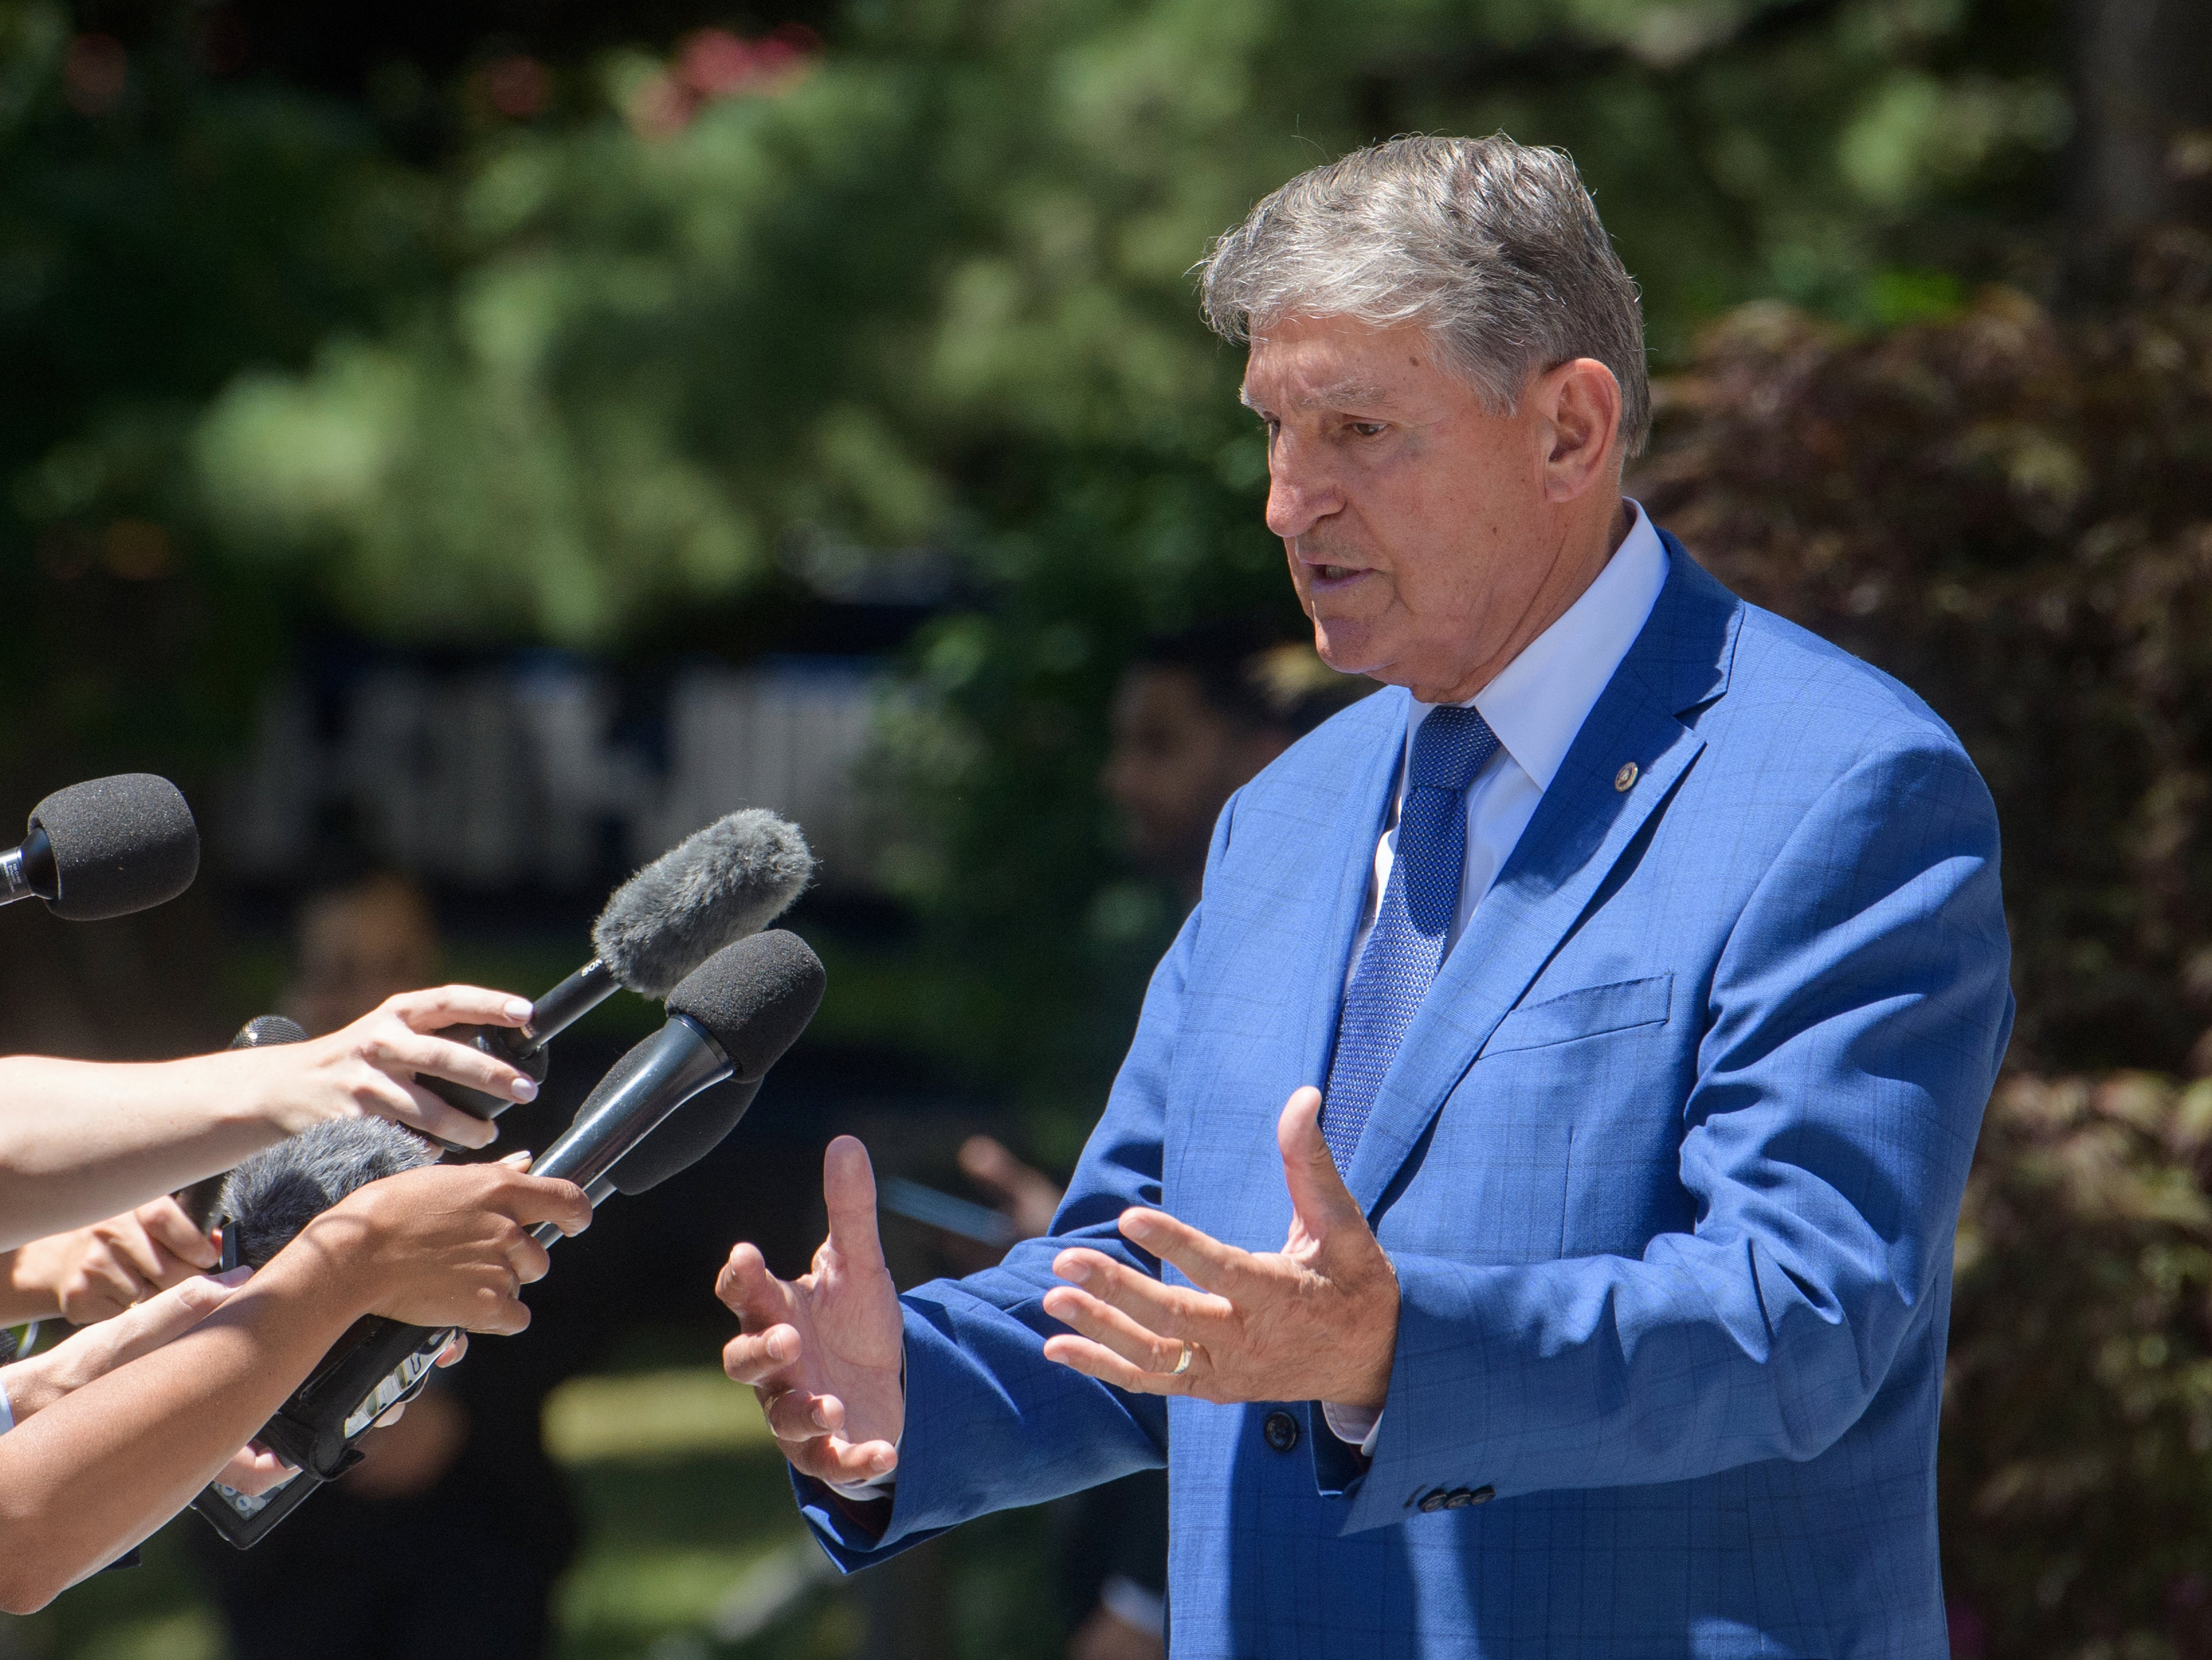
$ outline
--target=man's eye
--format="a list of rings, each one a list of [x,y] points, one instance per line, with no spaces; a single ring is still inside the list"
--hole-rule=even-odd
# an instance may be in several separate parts
[[[1364,438],[1372,438],[1379,435],[1387,430],[1387,423],[1354,422],[1347,423],[1349,429],[1354,435]]]

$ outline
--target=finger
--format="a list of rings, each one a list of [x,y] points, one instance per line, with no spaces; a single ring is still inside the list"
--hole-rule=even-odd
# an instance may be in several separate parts
[[[781,1442],[801,1443],[842,1428],[846,1417],[842,1403],[836,1397],[795,1389],[769,1389],[762,1392],[761,1407],[772,1434]]]
[[[591,1225],[593,1213],[591,1202],[581,1186],[564,1179],[526,1176],[517,1172],[505,1177],[501,1184],[501,1199],[495,1207],[526,1229],[548,1221],[557,1225],[566,1237],[582,1232]]]
[[[468,1338],[465,1333],[457,1333],[441,1353],[434,1363],[439,1367],[447,1367],[458,1364],[467,1353]]]
[[[1349,1190],[1319,1127],[1323,1097],[1319,1090],[1308,1085],[1292,1092],[1279,1120],[1278,1138],[1294,1213],[1305,1225],[1306,1231],[1317,1241],[1346,1229],[1368,1230],[1364,1214]]]
[[[109,1341],[110,1366],[118,1365],[159,1347],[197,1324],[220,1306],[235,1287],[222,1279],[196,1277],[156,1294],[118,1315],[104,1328]]]
[[[118,1218],[106,1238],[112,1266],[140,1283],[146,1293],[176,1283],[191,1272],[159,1246],[133,1217]]]
[[[1012,1198],[1016,1173],[1021,1167],[1009,1150],[992,1136],[979,1134],[968,1138],[959,1148],[956,1158],[960,1169],[969,1179],[993,1194]]]
[[[876,1440],[854,1444],[835,1436],[824,1436],[796,1444],[780,1444],[787,1459],[802,1472],[820,1480],[851,1484],[864,1482],[890,1473],[897,1465],[896,1450],[888,1442]]]
[[[521,1173],[527,1173],[534,1161],[534,1154],[527,1150],[520,1150],[505,1156],[496,1162],[501,1164],[512,1168]]]
[[[544,1278],[550,1268],[550,1256],[545,1247],[525,1231],[507,1244],[508,1261],[520,1283],[532,1284]]]
[[[384,1085],[373,1093],[371,1106],[374,1111],[432,1139],[472,1149],[487,1146],[498,1135],[495,1125],[453,1106],[412,1080],[379,1072],[372,1074]]]
[[[138,1207],[133,1214],[149,1237],[166,1251],[198,1269],[212,1270],[220,1263],[220,1255],[206,1231],[201,1229],[173,1197],[166,1196]]]
[[[717,1277],[716,1296],[740,1318],[741,1329],[758,1329],[763,1325],[781,1319],[787,1311],[787,1301],[777,1280],[769,1273],[758,1247],[743,1241],[732,1248],[732,1254]]]
[[[736,1382],[757,1386],[775,1387],[799,1358],[803,1349],[798,1332],[787,1325],[777,1325],[758,1334],[742,1334],[725,1345],[723,1357],[725,1373]]]
[[[283,1484],[297,1472],[274,1454],[252,1444],[234,1456],[212,1480],[247,1496],[256,1496]]]
[[[1043,1311],[1074,1329],[1080,1335],[1106,1347],[1143,1369],[1154,1372],[1170,1372],[1178,1364],[1184,1343],[1141,1324],[1125,1313],[1075,1288],[1064,1286],[1048,1292],[1042,1300]]]
[[[1146,1329],[1180,1340],[1219,1341],[1224,1337],[1224,1327],[1235,1319],[1235,1307],[1223,1296],[1168,1285],[1088,1248],[1073,1248],[1060,1253],[1053,1264],[1055,1274],[1131,1317]]]
[[[428,1032],[454,1025],[471,1024],[520,1026],[530,1019],[532,1006],[528,1000],[509,994],[472,986],[454,984],[396,994],[382,1006],[418,1032]]]
[[[374,1064],[392,1071],[444,1079],[497,1098],[526,1103],[536,1098],[539,1085],[519,1069],[478,1049],[441,1037],[411,1035],[391,1037],[376,1043],[369,1053]]]
[[[1048,1340],[1042,1349],[1047,1359],[1105,1383],[1132,1392],[1165,1395],[1193,1394],[1193,1374],[1189,1369],[1179,1374],[1139,1367],[1110,1349],[1080,1336],[1056,1335]],[[1200,1364],[1194,1353],[1193,1368]]]
[[[513,1335],[525,1330],[531,1323],[531,1310],[512,1292],[486,1287],[481,1290],[471,1304],[468,1317],[458,1323],[466,1331],[497,1335]]]
[[[878,1228],[876,1189],[871,1162],[862,1143],[851,1135],[839,1135],[825,1149],[823,1192],[829,1219],[829,1245],[848,1262],[880,1265],[883,1259]]]
[[[1177,1268],[1195,1285],[1208,1292],[1221,1292],[1237,1282],[1247,1264],[1249,1253],[1215,1240],[1163,1212],[1136,1207],[1121,1213],[1118,1230],[1133,1243]]]

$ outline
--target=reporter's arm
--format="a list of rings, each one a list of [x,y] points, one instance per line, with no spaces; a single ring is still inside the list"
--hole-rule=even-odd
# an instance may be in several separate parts
[[[530,1315],[515,1293],[545,1271],[546,1254],[526,1230],[546,1219],[573,1233],[589,1223],[589,1206],[574,1184],[526,1177],[506,1164],[426,1168],[369,1184],[322,1215],[208,1318],[171,1342],[70,1392],[0,1440],[0,1610],[28,1613],[143,1539],[185,1505],[264,1424],[337,1339],[360,1316],[374,1312],[411,1323],[507,1334],[524,1329]]]
[[[0,1057],[0,1250],[84,1225],[229,1168],[253,1152],[322,1120],[340,1116],[382,1116],[462,1146],[484,1146],[495,1129],[438,1098],[415,1080],[423,1073],[522,1101],[534,1098],[537,1086],[516,1068],[430,1033],[456,1024],[520,1025],[529,1017],[526,1000],[482,988],[452,986],[399,995],[336,1034],[296,1044],[237,1050],[161,1063],[94,1063],[33,1056]]]

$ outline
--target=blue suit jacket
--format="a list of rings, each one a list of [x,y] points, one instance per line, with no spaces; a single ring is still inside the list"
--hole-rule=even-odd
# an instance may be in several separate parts
[[[1396,1265],[1403,1301],[1389,1395],[1370,1467],[1326,1432],[1316,1405],[1134,1399],[1042,1359],[1054,1253],[1079,1237],[1159,1271],[1112,1231],[1125,1206],[1153,1204],[1243,1248],[1279,1250],[1291,1217],[1273,1126],[1291,1091],[1323,1079],[1347,961],[1403,742],[1407,694],[1386,690],[1313,733],[1242,791],[1219,820],[1200,903],[1155,975],[1135,1039],[1055,1227],[991,1271],[906,1298],[908,1415],[889,1531],[874,1539],[810,1482],[800,1501],[839,1563],[855,1567],[988,1511],[1043,1500],[1168,1458],[1172,1476],[1170,1602],[1176,1656],[1944,1656],[1934,1469],[1956,1209],[2012,1014],[1993,803],[1952,733],[1908,690],[1816,637],[1735,599],[1668,538],[1671,573],[1650,620],[1583,727],[1522,838],[1437,977],[1385,1080],[1346,1178]],[[1291,1412],[1304,1432],[1285,1452],[1261,1428],[1272,1410]],[[1424,1511],[1425,1495],[1486,1490],[1492,1501]]]

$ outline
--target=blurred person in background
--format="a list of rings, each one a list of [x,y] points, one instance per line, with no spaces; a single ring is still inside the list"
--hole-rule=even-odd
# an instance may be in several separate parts
[[[535,1660],[549,1640],[550,1591],[574,1553],[577,1524],[565,1483],[541,1446],[538,1393],[514,1383],[508,1356],[482,1354],[470,1365],[436,1377],[400,1420],[365,1438],[363,1462],[249,1552],[236,1552],[204,1529],[198,1548],[216,1584],[237,1660],[416,1660],[462,1654],[493,1660]],[[398,987],[426,983],[438,975],[442,952],[431,904],[415,882],[381,872],[333,885],[305,898],[296,915],[295,969],[282,1007],[313,1035],[340,1026]]]
[[[1099,781],[1117,811],[1129,854],[1141,870],[1174,887],[1182,915],[1196,904],[1214,825],[1229,798],[1307,730],[1370,689],[1370,684],[1333,672],[1304,642],[1284,640],[1258,626],[1231,621],[1205,624],[1149,641],[1121,678],[1110,710],[1111,747]],[[1068,1660],[1159,1660],[1166,1654],[1167,1479],[1165,1469],[1145,1470],[1077,1495],[1063,1565],[1063,1588],[1075,1627]],[[962,1172],[990,1195],[1020,1240],[1048,1234],[1064,1192],[1061,1183],[1022,1161],[994,1137],[976,1134],[959,1149]]]

